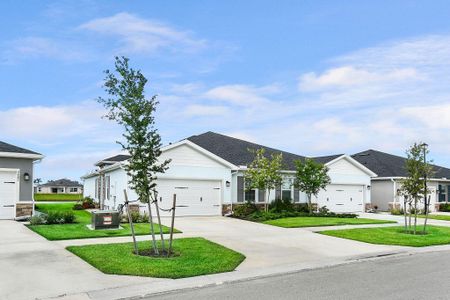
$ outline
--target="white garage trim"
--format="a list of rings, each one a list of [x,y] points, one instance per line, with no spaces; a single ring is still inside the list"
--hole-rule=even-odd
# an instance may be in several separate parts
[[[342,159],[345,159],[355,166],[363,171],[371,177],[375,177],[378,175],[372,171],[356,160],[351,157],[351,156],[345,154],[343,155],[338,157],[330,161],[325,164],[327,166],[331,165],[336,162]]]
[[[0,172],[15,173],[16,185],[15,197],[13,205],[13,214],[12,219],[16,218],[16,205],[20,198],[20,171],[19,169],[7,168],[0,168]],[[0,207],[0,211],[2,208],[4,207]]]

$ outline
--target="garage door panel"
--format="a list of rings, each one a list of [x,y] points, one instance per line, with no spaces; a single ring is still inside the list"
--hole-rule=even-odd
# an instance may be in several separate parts
[[[335,185],[331,184],[333,185],[329,185],[325,191],[321,191],[318,196],[318,206],[320,207],[325,206],[329,209],[334,212],[363,212],[363,198],[364,192],[363,186],[357,185]]]
[[[0,219],[14,219],[15,215],[14,211],[16,202],[18,197],[18,185],[19,183],[17,179],[17,171],[0,171]]]
[[[176,214],[177,216],[198,215],[221,215],[221,181],[191,180],[178,180],[162,179],[157,182],[157,188],[160,207],[166,209],[172,207],[173,195],[177,194],[177,203]],[[162,212],[162,215],[168,215],[168,212]]]

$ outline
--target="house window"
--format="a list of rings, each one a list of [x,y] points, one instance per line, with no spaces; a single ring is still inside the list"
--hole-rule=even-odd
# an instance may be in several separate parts
[[[291,181],[289,178],[285,178],[282,183],[281,190],[281,196],[283,200],[286,199],[292,199],[292,186]]]
[[[438,201],[441,202],[446,202],[446,189],[444,185],[440,185],[438,186],[439,192],[439,196]],[[450,187],[450,186],[446,186],[449,187]]]
[[[251,202],[255,202],[256,194],[255,189],[251,189],[253,190],[246,190],[244,196],[244,200],[247,201]]]
[[[71,189],[70,187],[70,192],[73,193],[74,193],[78,192],[78,188],[76,188],[72,187]]]

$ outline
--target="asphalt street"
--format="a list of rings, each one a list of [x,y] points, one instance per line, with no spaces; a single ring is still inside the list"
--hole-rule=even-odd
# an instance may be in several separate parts
[[[144,299],[181,299],[185,300],[194,299],[296,299],[401,299],[450,299],[450,252],[433,252],[397,257],[388,257],[369,260],[337,266],[253,280],[219,285],[203,288],[175,292],[167,294],[151,296]]]

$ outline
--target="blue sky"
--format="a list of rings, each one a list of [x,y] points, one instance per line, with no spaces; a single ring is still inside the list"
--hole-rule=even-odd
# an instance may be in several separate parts
[[[41,152],[47,157],[36,167],[36,176],[46,179],[65,177],[76,179],[91,169],[98,159],[121,151],[115,141],[120,138],[120,128],[101,118],[104,112],[94,99],[102,94],[103,70],[112,68],[114,55],[124,55],[130,58],[133,66],[142,70],[149,80],[147,95],[158,94],[157,124],[163,139],[167,143],[210,130],[223,133],[304,155],[349,154],[371,148],[401,155],[414,140],[429,142],[434,163],[450,166],[450,140],[447,136],[450,128],[450,3],[443,1],[252,1],[79,1],[1,1],[0,9],[0,139]]]

